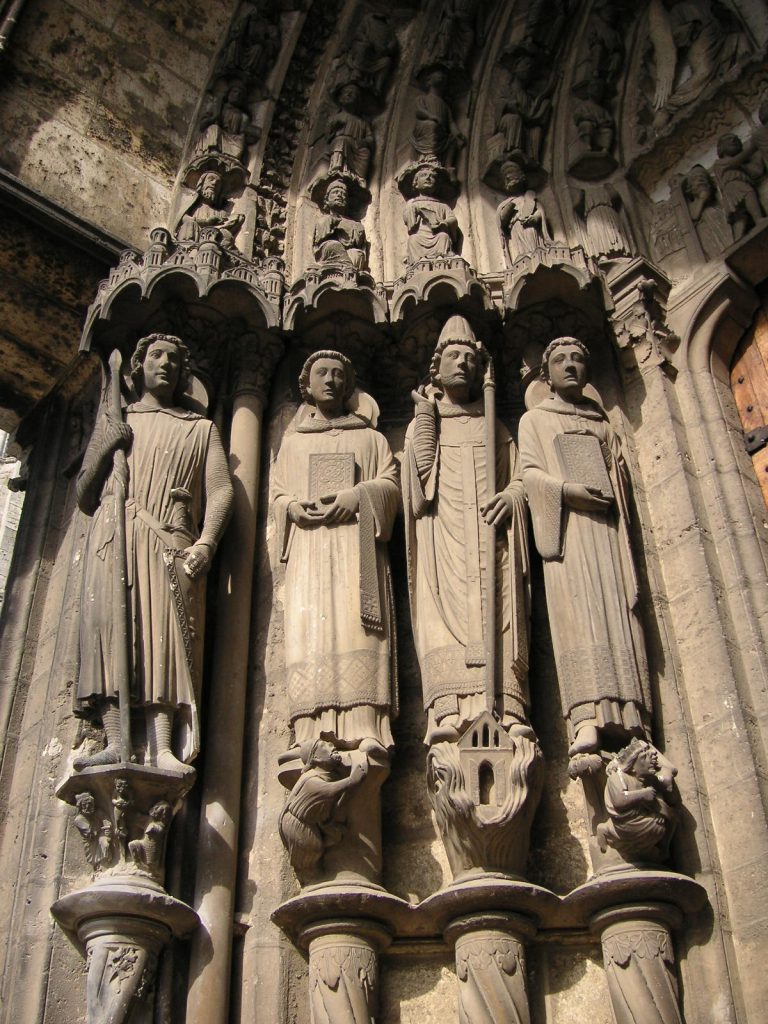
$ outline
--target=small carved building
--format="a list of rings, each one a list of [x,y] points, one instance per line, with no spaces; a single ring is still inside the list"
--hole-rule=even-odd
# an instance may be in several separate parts
[[[758,1024],[768,1003],[768,785],[768,7],[763,0],[207,0],[17,0],[0,4],[0,418],[25,496],[0,614],[0,1021],[45,1024],[301,1024],[446,1021],[534,1024]]]

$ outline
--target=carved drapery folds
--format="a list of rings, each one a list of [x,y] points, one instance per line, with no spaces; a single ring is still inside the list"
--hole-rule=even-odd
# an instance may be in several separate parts
[[[679,339],[667,325],[666,302],[674,282],[758,229],[768,207],[768,104],[749,125],[732,111],[707,121],[691,159],[673,161],[663,148],[749,50],[744,33],[722,5],[653,0],[635,12],[618,3],[436,4],[296,4],[267,0],[238,7],[203,100],[170,227],[153,229],[146,253],[125,252],[100,290],[88,328],[132,308],[129,334],[146,313],[154,328],[183,334],[211,408],[234,440],[233,465],[247,465],[250,540],[234,542],[222,572],[215,673],[225,694],[231,669],[245,691],[250,617],[233,606],[252,590],[261,421],[276,364],[313,353],[342,381],[342,404],[322,414],[325,383],[302,377],[305,402],[283,436],[274,473],[276,616],[284,606],[285,730],[293,732],[274,772],[286,792],[282,812],[272,816],[301,893],[275,912],[293,940],[309,949],[309,998],[314,1021],[369,1021],[375,1014],[379,956],[390,936],[372,935],[383,919],[396,938],[443,937],[455,947],[461,1020],[529,1022],[524,950],[536,927],[586,926],[593,914],[631,903],[628,919],[595,918],[618,1020],[677,1022],[669,916],[642,917],[640,902],[686,885],[667,865],[681,806],[673,768],[652,744],[651,705],[627,470],[617,433],[628,394],[661,373],[671,388]],[[402,459],[408,587],[426,714],[427,792],[453,879],[417,909],[383,891],[380,797],[392,756],[391,720],[397,709],[394,608],[387,549],[398,503],[397,476],[387,440],[410,420]],[[530,587],[529,516],[541,560],[573,777],[582,782],[594,876],[569,903],[525,881],[531,827],[543,785],[543,752],[531,726],[527,676]],[[167,775],[159,791],[149,763],[86,767],[65,789],[86,864],[98,879],[117,875],[160,887],[170,821],[191,779]],[[210,946],[224,991],[232,972],[218,954],[231,938],[245,696],[221,716],[240,738],[221,737],[207,760],[197,903],[203,923],[195,946],[189,1014],[206,981]],[[176,926],[159,924],[156,945],[115,928],[92,940],[94,1023],[110,999],[138,1006],[150,990],[153,959]],[[595,390],[549,396],[544,380],[527,392],[549,342],[558,337],[589,342],[594,327],[616,342],[621,367],[604,407]],[[220,807],[227,811],[229,875],[209,884],[220,862],[210,840]],[[350,386],[351,370],[340,350],[355,361],[382,405]],[[494,414],[494,369],[479,335],[496,355],[501,416]],[[638,110],[630,109],[633,82],[646,84]],[[524,401],[531,407],[514,443]],[[547,905],[537,923],[533,897]],[[382,899],[377,915],[362,900]],[[241,310],[258,307],[255,325]]]

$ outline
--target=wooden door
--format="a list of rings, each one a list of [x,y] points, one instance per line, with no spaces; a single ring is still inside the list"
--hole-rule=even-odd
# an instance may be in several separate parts
[[[756,475],[765,501],[768,506],[768,311],[765,304],[758,314],[754,325],[739,345],[734,355],[730,373],[730,383],[744,431],[745,446],[751,455]]]

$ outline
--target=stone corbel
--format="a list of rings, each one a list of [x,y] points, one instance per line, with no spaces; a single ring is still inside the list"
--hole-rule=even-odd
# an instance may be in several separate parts
[[[57,899],[51,909],[54,918],[85,952],[87,959],[87,1024],[115,1024],[152,1020],[156,971],[159,954],[172,937],[185,936],[197,926],[197,915],[189,906],[169,895],[163,887],[166,838],[174,815],[194,780],[194,773],[184,774],[126,763],[88,768],[67,777],[56,791],[60,799],[76,807],[73,823],[83,842],[84,859],[92,870],[92,884]]]
[[[671,359],[681,339],[666,324],[666,305],[671,283],[661,272],[642,259],[635,259],[631,263],[619,267],[607,275],[606,284],[613,303],[611,318],[617,343],[625,369],[646,373],[655,368],[662,368],[668,373],[673,371]]]

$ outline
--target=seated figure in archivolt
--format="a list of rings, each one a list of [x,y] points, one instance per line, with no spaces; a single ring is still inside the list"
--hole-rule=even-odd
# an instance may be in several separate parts
[[[628,534],[627,474],[618,439],[600,405],[583,394],[588,374],[588,349],[577,339],[566,337],[555,339],[543,353],[542,374],[553,394],[521,417],[519,439],[523,478],[532,516],[535,541],[543,560],[547,605],[564,715],[568,724],[571,755],[593,752],[610,742],[624,744],[630,736],[648,737],[651,702],[643,632],[639,616],[637,581]]]
[[[510,733],[533,736],[527,723],[528,695],[528,578],[527,517],[517,447],[501,421],[496,421],[496,494],[487,496],[486,431],[482,387],[490,356],[463,316],[448,319],[439,338],[430,368],[430,383],[414,392],[415,415],[407,431],[403,467],[403,484],[411,613],[428,719],[426,743],[455,740],[486,707],[486,629],[494,629],[496,645],[495,710]],[[487,523],[496,528],[496,622],[489,626],[486,621]]]
[[[391,582],[387,548],[399,500],[396,466],[387,441],[362,411],[373,401],[355,390],[355,376],[350,361],[339,352],[322,350],[308,357],[299,378],[303,400],[292,431],[282,441],[274,472],[274,511],[281,560],[287,563],[285,582],[285,651],[289,715],[298,748],[306,748],[321,737],[338,749],[383,754],[393,746],[389,714],[394,710],[395,666],[392,636],[394,625]]]

